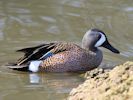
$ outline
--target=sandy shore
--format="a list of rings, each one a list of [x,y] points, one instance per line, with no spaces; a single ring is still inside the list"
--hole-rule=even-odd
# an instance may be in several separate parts
[[[86,73],[85,78],[86,76],[86,81],[82,84],[80,85],[76,88],[72,89],[72,90],[69,95],[68,100],[133,100],[133,62],[129,61],[121,65],[115,67],[114,69],[110,70],[96,69]]]

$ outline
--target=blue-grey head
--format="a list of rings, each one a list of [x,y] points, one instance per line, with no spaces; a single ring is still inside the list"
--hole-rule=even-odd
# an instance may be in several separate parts
[[[96,51],[98,47],[103,47],[110,50],[111,51],[118,54],[120,53],[119,50],[118,50],[111,45],[108,40],[107,37],[104,32],[98,29],[89,29],[91,30],[87,31],[83,38],[82,42],[82,46],[84,49],[93,50],[91,51]]]

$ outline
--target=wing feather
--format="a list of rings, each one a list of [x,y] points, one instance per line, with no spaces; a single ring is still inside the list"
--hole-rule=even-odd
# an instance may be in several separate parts
[[[24,52],[25,53],[23,57],[22,58],[18,60],[17,65],[21,65],[26,63],[32,60],[39,60],[39,58],[40,58],[45,54],[50,51],[54,54],[65,51],[69,49],[70,49],[68,45],[70,45],[68,43],[64,43],[60,42],[62,43],[55,43],[43,44],[35,47],[25,48],[17,51],[20,52]]]

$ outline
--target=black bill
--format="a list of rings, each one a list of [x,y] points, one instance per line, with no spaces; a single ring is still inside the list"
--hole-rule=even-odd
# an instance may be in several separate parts
[[[107,40],[102,46],[103,47],[104,47],[115,53],[119,54],[120,53],[119,50],[118,50],[111,45]]]

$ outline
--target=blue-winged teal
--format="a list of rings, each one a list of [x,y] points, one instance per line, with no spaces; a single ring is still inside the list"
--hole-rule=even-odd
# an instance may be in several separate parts
[[[52,72],[68,72],[85,71],[93,69],[99,66],[102,61],[103,56],[102,51],[97,48],[100,47],[104,47],[110,50],[115,53],[119,54],[119,51],[112,46],[110,45],[104,32],[98,29],[89,29],[91,30],[87,31],[83,38],[82,43],[82,47],[79,46],[75,44],[71,43],[58,42],[52,43],[43,44],[35,47],[26,48],[19,50],[16,51],[20,52],[24,52],[24,56],[17,61],[13,66],[10,66],[8,67],[16,70],[25,71],[39,72],[37,71]]]

